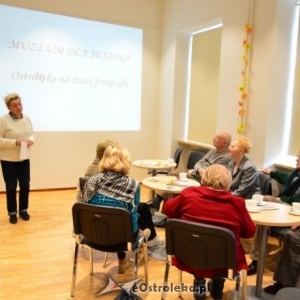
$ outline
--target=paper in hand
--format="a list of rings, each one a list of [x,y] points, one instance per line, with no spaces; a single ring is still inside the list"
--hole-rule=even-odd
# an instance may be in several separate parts
[[[25,141],[21,141],[20,159],[20,160],[24,160],[29,159],[29,152],[30,152],[28,147],[27,146],[27,142]]]

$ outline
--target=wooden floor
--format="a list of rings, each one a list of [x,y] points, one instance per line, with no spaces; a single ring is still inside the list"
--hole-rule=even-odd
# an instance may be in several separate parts
[[[17,224],[13,225],[9,223],[6,211],[5,194],[0,194],[0,226],[1,230],[0,241],[0,299],[11,299],[15,300],[24,299],[37,300],[92,299],[114,299],[120,291],[115,291],[96,297],[97,293],[107,284],[109,276],[118,283],[126,282],[132,279],[132,268],[123,275],[117,275],[117,263],[115,254],[109,255],[109,263],[105,270],[102,266],[103,258],[103,253],[95,253],[94,276],[89,276],[88,248],[80,248],[75,295],[74,299],[70,297],[70,291],[74,242],[72,231],[71,208],[75,198],[75,190],[67,190],[65,191],[31,192],[30,199],[30,210],[31,220],[27,222],[19,219]],[[149,280],[152,287],[162,285],[165,263],[150,257],[149,264]],[[264,285],[272,284],[272,273],[278,257],[274,255],[267,258],[264,280]],[[143,299],[152,300],[160,298],[160,294],[154,291],[139,294]],[[169,282],[177,283],[177,272],[176,268],[171,268]],[[224,299],[228,299],[229,290],[233,289],[233,283],[226,280]],[[190,286],[193,280],[192,276],[188,274],[183,274],[184,284]],[[142,201],[146,201],[150,192],[142,187]],[[167,299],[178,299],[177,292],[167,294]],[[184,300],[193,299],[192,293],[184,293]],[[256,276],[249,276],[248,285],[254,284]],[[158,235],[164,237],[164,229],[157,228]],[[139,270],[139,275],[143,276],[143,266]],[[249,251],[249,244],[245,246]]]

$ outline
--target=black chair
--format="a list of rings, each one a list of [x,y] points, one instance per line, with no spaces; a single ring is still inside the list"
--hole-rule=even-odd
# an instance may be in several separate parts
[[[235,237],[232,231],[221,227],[186,221],[174,219],[170,219],[166,225],[165,232],[166,238],[165,242],[166,246],[166,251],[168,258],[166,262],[166,266],[164,278],[164,286],[167,287],[169,271],[171,264],[170,256],[175,256],[184,263],[194,268],[203,270],[222,269],[228,269],[228,274],[224,274],[224,278],[227,278],[231,280],[236,280],[236,294],[238,294],[241,277],[240,271],[234,274],[234,270],[236,265],[236,250]],[[247,279],[247,270],[241,270],[243,287],[242,300],[246,299]],[[182,271],[178,269],[179,273],[179,285],[182,285]],[[165,299],[165,291],[167,288],[162,291],[162,299]],[[182,294],[179,290],[179,296],[181,299]]]
[[[268,195],[272,196],[272,179],[267,175],[261,172],[259,174],[260,187],[262,196],[263,195]],[[279,233],[274,233],[276,232],[269,231],[269,236],[270,236],[277,239],[279,244],[277,249],[272,251],[267,254],[269,255],[273,255],[277,253],[282,251],[283,245],[284,235]]]
[[[261,172],[259,172],[259,176],[260,186],[261,194],[264,195],[272,195],[272,179],[267,175]]]
[[[194,149],[192,149],[189,154],[188,160],[187,163],[187,170],[194,169],[195,164],[205,156],[206,152],[200,150]]]
[[[112,253],[126,251],[130,250],[134,252],[134,278],[137,278],[139,258],[140,251],[142,252],[144,261],[144,270],[145,282],[148,283],[148,258],[146,241],[139,234],[136,239],[132,229],[132,221],[130,212],[128,210],[121,208],[109,207],[76,202],[73,206],[72,211],[74,233],[76,237],[73,267],[73,273],[71,287],[71,297],[74,296],[77,269],[78,251],[80,245],[86,245],[90,247],[90,274],[93,274],[93,262],[92,249],[105,252]]]

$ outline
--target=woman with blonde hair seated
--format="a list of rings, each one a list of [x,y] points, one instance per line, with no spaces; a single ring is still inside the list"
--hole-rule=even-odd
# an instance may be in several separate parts
[[[150,235],[147,243],[148,247],[154,246],[163,243],[157,236],[153,222],[151,213],[146,203],[140,203],[140,186],[138,181],[128,175],[131,165],[131,159],[128,150],[118,145],[113,146],[107,146],[102,159],[99,164],[99,173],[89,178],[84,187],[83,201],[93,204],[106,206],[119,207],[129,210],[131,213],[133,228],[133,232],[137,235],[139,230],[145,230],[147,227],[150,231]],[[118,252],[119,265],[118,272],[121,274],[125,273],[129,266],[129,262],[126,258],[126,252]]]
[[[233,159],[228,163],[228,168],[232,176],[232,183],[230,187],[230,190],[234,195],[239,196],[245,199],[251,199],[254,194],[260,194],[259,174],[254,164],[246,155],[250,152],[251,146],[251,142],[249,138],[239,135],[230,145],[228,150],[229,152],[229,156]]]
[[[208,167],[203,175],[200,187],[189,187],[185,189],[177,196],[167,201],[164,207],[165,214],[170,218],[179,219],[223,227],[229,229],[234,233],[236,240],[237,270],[247,269],[247,265],[244,250],[240,242],[240,238],[252,238],[255,232],[255,226],[246,208],[244,199],[234,195],[229,191],[232,181],[231,175],[226,167],[218,164],[215,164]],[[178,269],[188,272],[194,275],[194,281],[195,291],[202,291],[199,287],[205,285],[205,278],[212,278],[212,283],[210,291],[213,299],[222,299],[224,281],[223,276],[229,270],[205,270],[195,269],[184,264],[175,257],[173,257],[172,262]],[[205,299],[205,295],[200,295],[196,292],[194,294],[195,299],[199,300]]]

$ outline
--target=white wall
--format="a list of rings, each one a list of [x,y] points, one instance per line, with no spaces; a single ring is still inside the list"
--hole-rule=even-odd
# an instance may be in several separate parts
[[[229,130],[235,137],[237,127],[239,123],[238,112],[239,87],[242,81],[242,57],[244,53],[242,42],[245,36],[244,27],[248,20],[249,6],[250,1],[228,0],[216,1],[204,0],[200,1],[192,0],[166,0],[163,19],[162,68],[162,85],[161,98],[164,100],[161,107],[161,119],[172,119],[172,113],[168,108],[174,106],[173,124],[164,122],[163,121],[159,145],[163,145],[166,141],[166,137],[172,137],[173,148],[176,140],[184,138],[184,122],[181,111],[184,110],[186,81],[186,71],[184,67],[186,58],[185,40],[183,32],[222,17],[223,23],[218,112],[217,131]],[[266,0],[262,1],[254,0],[251,74],[250,79],[250,89],[248,105],[248,119],[246,135],[252,140],[253,146],[249,156],[256,164],[259,169],[271,165],[281,153],[284,136],[283,128],[285,120],[286,96],[291,24],[295,10],[294,0]],[[162,152],[168,150],[160,148]],[[178,61],[178,66],[173,64]]]
[[[152,158],[166,158],[170,156],[177,144],[177,140],[183,138],[185,76],[184,65],[175,65],[175,58],[183,49],[176,48],[178,39],[182,39],[181,32],[222,17],[224,23],[221,56],[221,68],[217,130],[227,130],[234,134],[238,123],[237,112],[238,87],[241,81],[242,59],[242,41],[245,35],[244,26],[247,20],[249,2],[245,0],[92,0],[63,1],[57,0],[50,1],[28,0],[0,0],[0,4],[4,4],[14,6],[125,25],[137,26],[144,29],[143,52],[142,109],[142,128],[140,132],[100,132],[78,133],[37,133],[31,161],[32,178],[31,189],[71,187],[76,185],[77,178],[93,159],[97,141],[104,138],[114,139],[129,149],[133,159]],[[277,155],[278,136],[282,139],[281,124],[282,108],[284,104],[285,75],[286,49],[285,41],[278,38],[278,27],[282,18],[277,6],[277,1],[280,7],[284,6],[290,14],[294,0],[255,0],[253,56],[250,99],[248,136],[252,139],[254,147],[250,155],[259,168]],[[140,180],[146,175],[146,171],[133,168],[132,175]],[[4,190],[3,182],[0,182],[0,190]],[[276,68],[279,58],[281,69]],[[271,158],[266,156],[271,152]]]
[[[82,174],[87,166],[94,158],[96,145],[99,140],[105,138],[116,140],[130,150],[133,159],[139,159],[147,157],[160,157],[155,146],[156,142],[157,123],[155,121],[159,98],[160,45],[161,41],[161,24],[162,2],[158,0],[151,0],[151,6],[148,1],[134,0],[106,0],[102,1],[86,0],[73,1],[67,0],[42,1],[34,0],[23,1],[19,0],[1,0],[0,4],[8,5],[77,17],[125,25],[137,26],[144,30],[143,43],[142,98],[142,123],[140,132],[98,132],[76,133],[35,133],[36,142],[32,150],[31,163],[31,189],[74,187],[77,183],[77,177]],[[132,175],[138,178],[143,178],[146,174],[145,170],[139,170],[132,168]],[[0,190],[5,190],[1,175]],[[24,112],[26,115],[26,103],[24,103]],[[86,110],[95,108],[85,107]],[[18,91],[22,95],[22,91]]]

